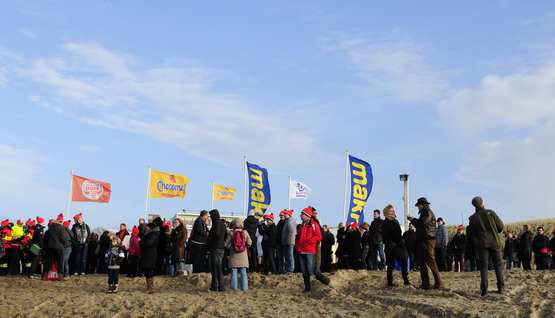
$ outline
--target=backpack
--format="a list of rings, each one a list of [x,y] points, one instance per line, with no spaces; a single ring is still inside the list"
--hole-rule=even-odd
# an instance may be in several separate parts
[[[233,231],[234,235],[233,236],[233,248],[236,253],[240,253],[246,251],[246,239],[245,230],[238,231],[234,230]]]

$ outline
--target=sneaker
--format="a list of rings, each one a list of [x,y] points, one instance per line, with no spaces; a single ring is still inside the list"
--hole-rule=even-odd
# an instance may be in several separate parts
[[[84,276],[85,274],[86,273],[82,272],[78,274],[81,276]]]
[[[114,285],[113,286],[112,292],[114,293],[117,293],[118,291],[118,284],[116,284]]]
[[[34,279],[39,278],[37,276],[33,275],[29,275],[28,278],[30,279]]]
[[[481,292],[481,296],[486,296],[487,294],[487,290],[482,290]]]
[[[79,274],[77,272],[72,275],[77,276],[79,275]]]

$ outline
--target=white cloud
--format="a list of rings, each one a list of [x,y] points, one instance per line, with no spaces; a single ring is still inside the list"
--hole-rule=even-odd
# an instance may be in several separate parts
[[[331,49],[345,55],[348,65],[357,75],[368,83],[367,89],[375,94],[380,95],[386,94],[395,99],[407,102],[437,99],[448,86],[447,82],[443,79],[444,75],[439,71],[434,69],[429,63],[422,47],[414,42],[402,40],[394,40],[376,41],[358,38],[343,37],[331,44]]]
[[[229,162],[246,154],[260,162],[270,162],[280,165],[295,164],[310,165],[310,159],[314,154],[323,155],[316,140],[307,130],[297,128],[304,118],[297,119],[284,112],[282,117],[276,109],[270,111],[259,105],[254,105],[237,96],[213,92],[212,84],[217,78],[214,72],[188,64],[169,65],[143,70],[134,69],[135,59],[127,55],[118,54],[94,44],[70,43],[63,46],[68,56],[53,58],[40,58],[33,61],[30,67],[20,70],[20,74],[52,88],[54,97],[34,96],[30,99],[44,107],[88,123],[142,134],[177,146],[184,151],[217,161]]]
[[[37,37],[36,33],[26,28],[21,28],[20,31],[22,34],[30,38],[35,38]]]
[[[549,64],[533,72],[516,74],[500,77],[491,75],[484,77],[478,88],[462,89],[454,93],[452,97],[441,102],[439,106],[440,117],[443,123],[455,131],[471,135],[480,143],[466,155],[465,163],[456,177],[459,181],[472,183],[478,190],[490,192],[496,199],[498,205],[503,207],[503,213],[514,220],[546,218],[553,204],[552,185],[555,175],[555,171],[549,165],[555,158],[555,148],[553,142],[555,135],[555,64]]]
[[[536,127],[548,119],[555,118],[555,62],[531,73],[515,74],[503,77],[490,75],[483,78],[478,88],[472,89],[462,89],[456,92],[449,98],[441,102],[439,106],[440,115],[445,125],[466,133],[478,132],[484,129],[502,126],[509,128],[529,128]]]

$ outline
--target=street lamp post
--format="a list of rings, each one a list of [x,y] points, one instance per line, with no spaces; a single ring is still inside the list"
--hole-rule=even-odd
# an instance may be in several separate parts
[[[400,180],[404,182],[404,197],[403,195],[404,203],[404,223],[405,231],[408,230],[409,222],[407,218],[408,215],[409,217],[409,183],[408,179],[409,179],[409,173],[405,173],[400,175],[399,174]]]

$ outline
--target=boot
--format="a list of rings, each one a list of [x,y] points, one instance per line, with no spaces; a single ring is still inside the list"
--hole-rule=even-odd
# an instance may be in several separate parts
[[[411,285],[411,284],[408,277],[408,272],[406,271],[402,271],[402,275],[404,283],[404,285]]]
[[[150,283],[149,278],[146,278],[146,282],[147,288],[144,292],[144,293],[148,293],[150,289]]]
[[[322,274],[321,273],[316,275],[316,278],[325,285],[329,285],[330,281],[330,279],[326,277]]]
[[[393,280],[393,269],[389,266],[388,265],[387,272],[387,285],[391,287],[395,286]]]
[[[113,287],[114,285],[113,284],[109,284],[108,293],[112,293],[113,291]]]
[[[153,278],[147,278],[147,289],[146,293],[148,294],[152,294],[154,292],[153,289]]]
[[[118,291],[118,284],[114,284],[113,286],[112,284],[112,291],[113,293],[117,293]]]
[[[303,291],[303,292],[307,292],[311,291],[311,287],[310,274],[304,274],[303,272],[303,276],[305,288]]]

